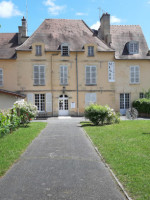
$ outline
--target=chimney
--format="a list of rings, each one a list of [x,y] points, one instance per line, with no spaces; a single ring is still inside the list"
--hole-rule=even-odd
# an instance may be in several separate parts
[[[100,24],[101,24],[99,29],[98,31],[98,35],[100,39],[101,39],[110,46],[111,42],[110,26],[110,14],[106,13],[104,13],[101,18],[100,20]]]
[[[22,26],[18,26],[19,31],[18,34],[18,44],[22,44],[28,37],[27,36],[27,23],[25,18],[23,16],[22,22]]]

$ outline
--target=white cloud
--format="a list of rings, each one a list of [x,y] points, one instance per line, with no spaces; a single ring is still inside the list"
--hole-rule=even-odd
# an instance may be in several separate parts
[[[4,1],[0,2],[0,17],[3,18],[9,18],[13,16],[19,16],[23,15],[14,4],[10,1]]]
[[[55,2],[55,0],[47,0],[43,3],[47,6],[48,6],[48,10],[50,14],[54,15],[58,15],[60,12],[64,10],[66,6],[61,6],[57,5],[53,2]]]
[[[120,23],[122,20],[114,16],[111,16],[110,19],[110,23],[112,24],[116,23]],[[98,30],[98,29],[100,26],[100,21],[98,21],[89,28],[93,29]]]
[[[100,22],[98,21],[89,28],[93,29],[98,30],[98,29],[100,26]]]
[[[79,16],[87,16],[87,13],[85,13],[77,12],[76,15]]]
[[[122,20],[118,18],[115,16],[111,16],[110,19],[110,23],[112,24],[116,23],[120,23],[121,21]]]

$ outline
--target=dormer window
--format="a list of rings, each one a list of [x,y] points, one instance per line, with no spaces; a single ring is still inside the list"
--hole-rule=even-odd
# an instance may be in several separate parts
[[[61,55],[64,56],[69,56],[69,46],[67,44],[63,44],[62,46],[61,44]]]
[[[88,56],[94,56],[94,46],[88,46]]]
[[[42,49],[41,45],[36,45],[36,56],[41,56],[42,54]]]
[[[129,44],[128,48],[129,54],[132,54],[130,55],[134,54],[138,54],[139,52],[139,42],[135,41],[130,41]]]

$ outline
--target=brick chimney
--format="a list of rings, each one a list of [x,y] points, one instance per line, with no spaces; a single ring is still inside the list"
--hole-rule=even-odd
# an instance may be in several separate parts
[[[100,24],[101,24],[99,29],[98,32],[98,37],[104,41],[110,46],[111,42],[110,26],[110,14],[106,13],[104,13],[101,18],[100,20]]]
[[[22,21],[22,26],[18,26],[18,31],[19,29],[18,36],[18,44],[22,44],[28,37],[27,36],[27,23],[25,18],[23,16]]]

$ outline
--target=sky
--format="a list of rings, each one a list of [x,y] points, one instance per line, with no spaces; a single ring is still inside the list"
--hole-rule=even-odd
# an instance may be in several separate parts
[[[150,49],[150,0],[128,0],[124,1],[118,0],[61,0],[4,0],[2,1],[0,0],[0,26],[1,24],[0,31],[1,33],[10,32],[8,33],[18,32],[18,28],[21,24],[21,20],[23,16],[27,18],[28,24],[28,36],[30,36],[39,26],[45,19],[50,18],[75,19],[80,19],[84,20],[89,27],[93,28],[98,29],[99,25],[99,19],[102,13],[109,13],[111,17],[111,25],[139,25],[141,26],[147,42]]]

